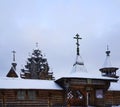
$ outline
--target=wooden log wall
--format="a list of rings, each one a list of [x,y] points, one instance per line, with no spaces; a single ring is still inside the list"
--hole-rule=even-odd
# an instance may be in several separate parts
[[[120,91],[107,91],[105,95],[105,101],[106,105],[120,105]]]
[[[18,99],[17,92],[20,90],[0,90],[0,107],[52,107],[62,105],[64,104],[64,96],[63,91],[51,90],[34,90],[36,94],[36,95],[35,99],[31,100],[28,97],[28,91],[30,90],[24,90],[25,92],[25,99],[21,100]]]

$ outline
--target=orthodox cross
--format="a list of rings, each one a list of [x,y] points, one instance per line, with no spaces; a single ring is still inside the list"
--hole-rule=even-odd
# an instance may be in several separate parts
[[[77,40],[76,44],[77,46],[77,55],[79,55],[79,48],[80,44],[79,43],[79,39],[83,39],[81,38],[80,38],[78,34],[75,35],[77,36],[73,38]]]
[[[13,51],[12,50],[13,56],[13,61],[15,61],[15,53],[17,52]]]

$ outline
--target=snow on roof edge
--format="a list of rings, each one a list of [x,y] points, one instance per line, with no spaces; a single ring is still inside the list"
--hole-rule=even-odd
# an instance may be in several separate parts
[[[54,82],[56,81],[50,80],[37,80],[23,79],[19,79],[13,78],[15,79],[11,78],[4,78],[0,79],[0,89],[39,89],[43,90],[41,89],[48,90],[64,90],[56,83]]]

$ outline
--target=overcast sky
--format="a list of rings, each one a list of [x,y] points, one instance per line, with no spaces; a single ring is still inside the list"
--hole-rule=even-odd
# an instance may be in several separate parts
[[[15,50],[16,52],[17,72],[20,72],[20,70],[25,64],[29,54],[30,52],[31,54],[37,41],[39,44],[39,49],[43,51],[41,52],[46,55],[49,64],[51,69],[54,73],[69,72],[72,70],[72,66],[75,60],[76,54],[76,49],[75,42],[76,42],[73,38],[77,33],[83,38],[80,42],[80,53],[85,64],[85,66],[89,72],[98,72],[100,67],[103,65],[106,56],[105,51],[108,44],[111,51],[111,61],[113,66],[120,67],[120,8],[120,0],[0,0],[0,75],[5,74],[8,72],[11,66],[12,58],[12,51]]]

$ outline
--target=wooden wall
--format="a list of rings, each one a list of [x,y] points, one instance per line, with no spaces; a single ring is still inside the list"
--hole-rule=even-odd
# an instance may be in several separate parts
[[[36,94],[36,95],[35,99],[31,100],[28,97],[28,91],[30,90],[24,90],[25,92],[25,99],[23,100],[19,100],[17,94],[18,90],[0,90],[0,107],[53,107],[57,105],[63,105],[64,103],[64,95],[62,91],[52,90],[54,91],[50,90],[34,90]]]
[[[105,101],[106,105],[110,106],[111,105],[120,105],[120,91],[107,91],[105,95]]]
[[[63,106],[66,102],[65,100],[65,96],[66,96],[64,91],[50,90],[32,90],[35,91],[36,95],[35,99],[29,99],[28,92],[28,91],[32,91],[30,90],[24,90],[25,92],[25,99],[22,100],[18,99],[18,95],[17,94],[19,90],[13,90],[10,89],[6,90],[0,90],[0,107],[59,107]],[[93,103],[98,107],[103,107],[103,106],[107,107],[111,107],[111,105],[120,105],[120,91],[107,91],[105,94],[103,99],[97,99],[95,98]],[[95,97],[95,93],[94,92],[88,92]],[[94,95],[92,94],[94,93]]]

